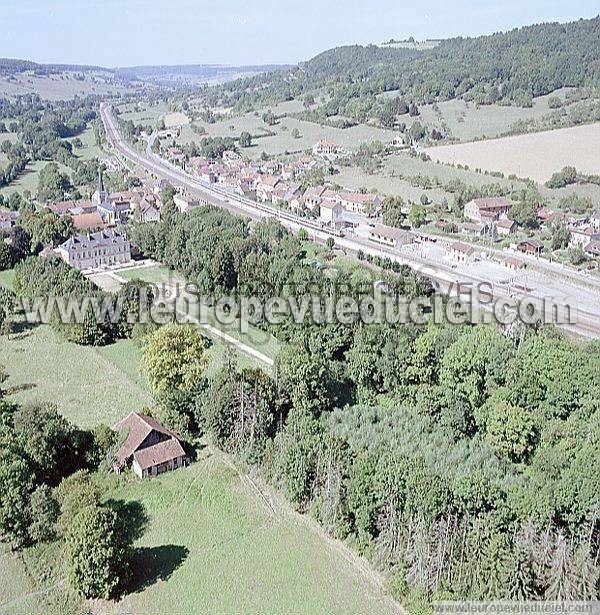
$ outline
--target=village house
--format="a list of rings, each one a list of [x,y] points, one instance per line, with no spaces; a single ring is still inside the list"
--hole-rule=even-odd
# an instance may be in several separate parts
[[[543,225],[544,224],[558,220],[564,218],[564,213],[550,209],[549,208],[541,207],[537,212],[537,217]]]
[[[401,134],[397,134],[391,142],[390,145],[395,148],[402,148],[406,147],[406,143],[403,135]]]
[[[156,475],[179,468],[189,463],[189,457],[185,452],[183,440],[174,432],[167,429],[154,419],[140,413],[133,412],[113,427],[114,432],[121,433],[128,431],[127,438],[117,452],[113,464],[113,469],[118,475],[129,466],[140,479]]]
[[[447,233],[455,233],[459,230],[457,226],[454,222],[443,220],[437,220],[434,225],[436,229],[442,232]]]
[[[595,258],[600,257],[600,240],[593,240],[588,243],[584,250],[586,254],[590,256]]]
[[[159,139],[177,139],[180,135],[180,127],[174,127],[172,128],[166,128],[158,131],[157,135]]]
[[[241,161],[242,159],[241,155],[231,150],[227,150],[223,152],[222,157],[224,164],[229,165],[235,164]]]
[[[590,216],[590,224],[595,231],[600,231],[600,211],[597,211]]]
[[[543,249],[543,245],[540,241],[533,239],[527,239],[522,241],[516,246],[517,250],[523,253],[539,257]]]
[[[236,193],[243,197],[248,198],[253,200],[256,199],[256,192],[254,189],[254,184],[252,180],[243,178],[238,178],[235,189]]]
[[[454,242],[446,247],[445,251],[447,258],[457,263],[466,263],[470,261],[473,257],[474,251],[473,247],[461,242]]]
[[[333,160],[343,153],[343,149],[337,144],[331,141],[325,140],[321,140],[313,145],[312,151],[313,155],[321,157],[329,160]]]
[[[122,235],[112,229],[108,229],[95,233],[73,236],[57,248],[58,253],[68,265],[76,269],[81,270],[126,263],[131,260],[130,242]]]
[[[98,212],[94,212],[92,213],[83,213],[72,215],[71,218],[73,222],[74,229],[79,232],[87,232],[101,230],[105,225],[102,218]]]
[[[166,151],[166,158],[173,163],[182,166],[184,165],[186,157],[184,152],[180,148],[176,147],[168,147]]]
[[[0,211],[0,231],[8,231],[16,225],[19,217],[19,212],[11,211]]]
[[[338,196],[332,191],[324,186],[316,186],[314,187],[309,187],[304,194],[304,201],[307,208],[312,210],[320,206],[321,202],[326,198],[330,200],[340,200],[334,197]]]
[[[410,232],[400,229],[377,224],[369,230],[369,239],[375,242],[383,244],[396,249],[399,249],[405,245],[408,245],[414,243],[414,237]]]
[[[186,194],[177,193],[173,195],[173,201],[179,212],[184,213],[194,208],[208,203],[206,199],[200,199],[189,196]]]
[[[573,248],[580,247],[584,250],[592,241],[596,241],[600,240],[600,232],[596,232],[592,225],[584,227],[576,227],[570,229],[570,236],[569,247]]]
[[[160,209],[158,207],[156,200],[147,199],[145,196],[142,199],[134,203],[134,215],[138,220],[139,222],[148,223],[160,221],[161,217]]]
[[[507,214],[513,204],[505,197],[489,197],[487,198],[477,198],[470,201],[464,206],[464,217],[477,222],[498,220],[503,215]]]
[[[237,174],[233,171],[229,170],[229,171],[222,172],[218,175],[217,180],[218,185],[224,188],[231,189],[235,189],[237,185],[238,178]]]
[[[517,223],[514,221],[507,218],[502,218],[496,222],[496,230],[498,235],[507,236],[514,233],[517,228]]]
[[[272,194],[275,189],[281,182],[279,177],[272,175],[260,175],[256,182],[255,186],[257,198],[260,202],[272,201]]]
[[[460,226],[461,232],[472,236],[479,237],[483,237],[489,232],[489,227],[487,223],[479,222],[481,223],[462,223]]]
[[[343,209],[340,203],[332,200],[326,199],[328,200],[323,200],[319,206],[319,217],[327,224],[336,228],[342,225],[343,221]]]
[[[367,193],[362,193],[340,192],[340,201],[343,208],[349,212],[365,215],[369,215],[377,213],[381,206],[382,200],[379,195]]]
[[[59,216],[84,214],[96,212],[96,204],[89,200],[88,201],[80,200],[76,201],[70,200],[69,201],[53,202],[44,206],[53,213]]]

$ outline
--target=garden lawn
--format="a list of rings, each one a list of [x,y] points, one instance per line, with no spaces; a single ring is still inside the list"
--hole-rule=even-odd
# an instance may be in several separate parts
[[[13,287],[14,276],[14,272],[13,268],[8,270],[0,271],[0,287],[8,289],[12,289]]]

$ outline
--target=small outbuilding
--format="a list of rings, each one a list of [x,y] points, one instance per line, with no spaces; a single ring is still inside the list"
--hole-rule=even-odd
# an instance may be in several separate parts
[[[144,478],[157,475],[184,466],[189,462],[189,458],[185,451],[182,439],[174,432],[167,429],[154,419],[140,413],[133,412],[113,427],[114,432],[122,433],[128,429],[128,434],[126,439],[115,455],[113,466],[115,473],[120,474],[125,467],[130,467],[139,478]]]

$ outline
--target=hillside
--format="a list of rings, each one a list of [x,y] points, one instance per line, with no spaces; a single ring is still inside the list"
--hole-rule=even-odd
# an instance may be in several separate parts
[[[334,87],[338,91],[351,89],[345,96],[372,95],[395,89],[410,101],[421,103],[464,97],[481,104],[500,102],[527,106],[533,97],[543,95],[565,86],[579,87],[600,85],[600,17],[565,24],[549,23],[529,26],[507,32],[473,38],[456,38],[440,41],[439,45],[429,49],[415,49],[400,47],[361,46],[357,45],[339,47],[322,52],[290,73],[280,71],[250,79],[234,81],[224,86],[222,94],[226,103],[241,107],[263,102],[275,102],[301,96],[311,91]]]

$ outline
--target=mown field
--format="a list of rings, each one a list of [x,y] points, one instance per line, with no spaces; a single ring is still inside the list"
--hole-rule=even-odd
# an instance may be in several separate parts
[[[73,614],[87,612],[99,614],[154,613],[177,615],[184,613],[331,614],[398,613],[402,610],[381,588],[379,577],[370,572],[364,561],[356,557],[342,544],[322,536],[308,519],[300,516],[262,485],[259,492],[248,478],[238,473],[229,460],[209,445],[200,454],[199,461],[186,468],[142,482],[130,476],[107,476],[103,480],[109,487],[108,498],[141,503],[146,517],[142,536],[134,545],[135,572],[127,593],[117,601],[83,601],[69,587],[64,571],[64,554],[57,543],[35,547],[16,555],[0,547],[0,612],[8,614],[34,613]]]
[[[522,178],[530,178],[540,183],[547,181],[553,173],[568,165],[576,167],[579,171],[590,174],[600,174],[600,156],[598,156],[598,144],[600,140],[600,123],[477,142],[447,145],[427,149],[427,153],[435,160],[446,163],[468,165],[472,168],[480,168],[492,171],[500,171],[506,174],[514,174]]]
[[[111,496],[141,502],[150,516],[147,530],[137,545],[140,549],[139,570],[144,572],[134,580],[134,586],[144,587],[143,591],[131,593],[115,605],[100,605],[97,612],[132,613],[385,613],[399,612],[397,605],[387,598],[369,577],[358,572],[352,561],[345,560],[345,547],[324,539],[312,529],[307,521],[294,513],[279,498],[274,502],[275,513],[248,482],[240,477],[212,447],[202,453],[202,460],[188,468],[147,483],[138,482],[119,487]]]
[[[73,151],[74,155],[83,160],[87,160],[100,157],[104,154],[103,150],[96,144],[94,130],[91,128],[87,128],[79,137],[82,143],[82,147],[73,147]],[[72,142],[75,138],[67,139]]]
[[[130,412],[152,404],[152,398],[143,377],[138,371],[140,352],[130,340],[121,340],[112,345],[98,348],[80,346],[67,342],[47,325],[30,327],[20,326],[17,334],[0,338],[0,360],[7,368],[10,374],[9,387],[16,392],[10,396],[15,402],[22,403],[43,401],[56,404],[62,413],[71,420],[84,427],[90,427],[101,422],[112,425]]]
[[[252,158],[258,158],[263,151],[272,155],[303,152],[312,148],[313,144],[322,139],[331,140],[348,149],[355,150],[361,143],[375,141],[390,142],[396,134],[394,131],[364,125],[360,125],[345,129],[334,128],[289,117],[282,117],[275,126],[267,126],[263,121],[262,112],[257,115],[252,113],[239,117],[230,118],[211,124],[201,123],[209,136],[238,137],[242,131],[249,131],[253,136],[253,145],[243,150],[244,154]],[[199,140],[201,137],[194,133],[190,125],[183,127],[179,141],[183,143]],[[295,138],[291,135],[295,128],[299,131],[299,137]],[[269,132],[275,133],[270,136]]]
[[[456,99],[438,103],[436,107],[432,105],[425,105],[420,108],[421,113],[420,120],[431,126],[439,125],[443,119],[453,138],[462,141],[469,141],[486,138],[494,138],[506,133],[517,121],[522,120],[537,119],[552,112],[547,103],[550,96],[564,99],[567,88],[552,93],[551,95],[535,98],[531,107],[525,107],[494,105],[477,105],[472,102]]]

